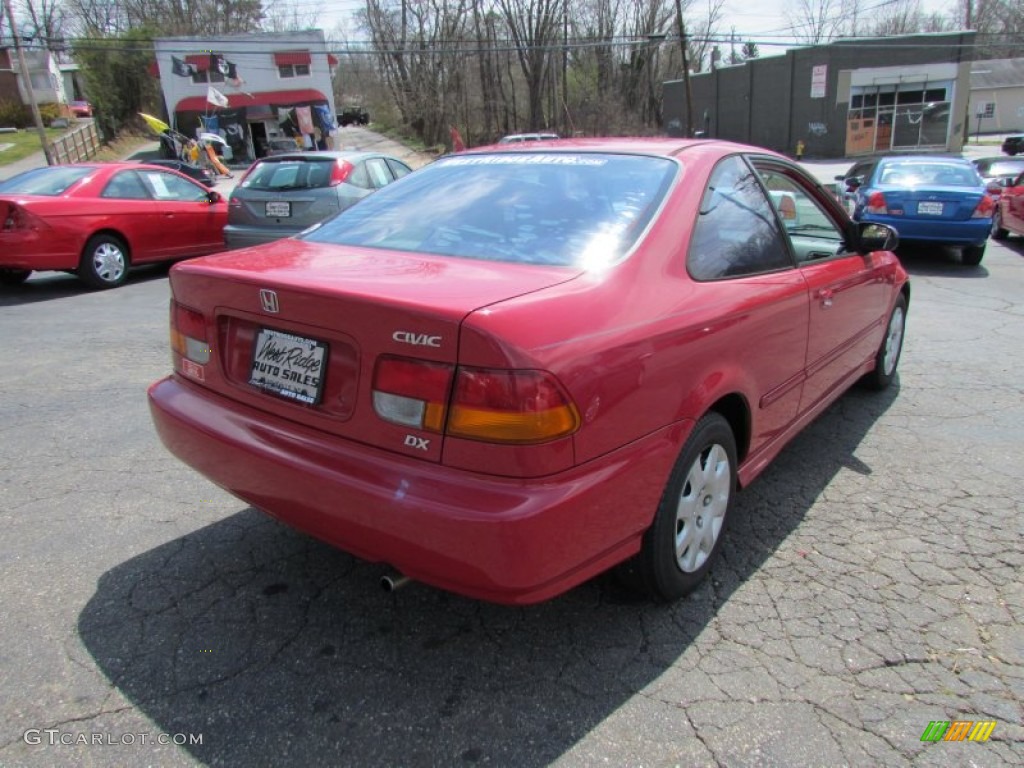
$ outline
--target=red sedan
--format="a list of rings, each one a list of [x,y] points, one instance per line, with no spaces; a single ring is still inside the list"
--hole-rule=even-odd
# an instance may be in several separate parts
[[[10,285],[22,283],[33,270],[60,270],[73,272],[92,287],[107,288],[123,284],[130,266],[203,255],[223,249],[223,230],[227,216],[227,204],[219,194],[174,171],[131,163],[96,163],[45,167],[26,171],[0,183],[0,215],[4,224],[0,233],[0,282]]]
[[[754,480],[790,439],[858,380],[882,389],[896,376],[909,298],[908,278],[893,253],[897,234],[886,225],[854,224],[830,194],[789,160],[765,150],[718,141],[602,139],[493,147],[449,156],[396,182],[300,237],[176,265],[170,273],[174,373],[149,388],[151,413],[165,446],[216,483],[281,520],[365,559],[387,563],[406,577],[469,596],[503,603],[530,603],[550,598],[617,564],[627,580],[660,599],[675,599],[697,586],[718,554],[737,488]]]
[[[999,240],[1005,239],[1011,234],[1024,235],[1024,172],[1014,179],[1010,185],[1002,189],[992,223],[992,238]]]

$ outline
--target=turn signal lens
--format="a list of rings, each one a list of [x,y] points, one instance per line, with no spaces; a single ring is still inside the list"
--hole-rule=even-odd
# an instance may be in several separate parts
[[[554,377],[545,371],[459,368],[447,432],[454,436],[500,443],[533,443],[549,441],[570,434],[578,429],[580,421],[576,408]]]

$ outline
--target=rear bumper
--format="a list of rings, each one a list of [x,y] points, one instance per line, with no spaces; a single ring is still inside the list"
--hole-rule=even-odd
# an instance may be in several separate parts
[[[28,231],[5,232],[0,236],[0,268],[35,270],[75,270],[79,265],[80,254],[64,249],[68,245],[55,237],[52,231],[42,232],[32,230]]]
[[[991,218],[972,219],[965,221],[947,221],[911,219],[899,216],[891,216],[872,214],[863,214],[859,220],[890,225],[897,230],[901,242],[925,242],[957,246],[981,245],[986,242],[991,230],[992,222]]]
[[[303,228],[287,229],[277,228],[247,227],[229,224],[224,227],[224,241],[229,249],[235,249],[265,244],[298,234],[303,231]]]
[[[638,552],[643,532],[650,524],[670,470],[690,424],[675,425],[574,470],[528,481],[472,473],[398,455],[328,435],[251,409],[171,376],[150,386],[150,409],[160,438],[172,453],[239,498],[291,525],[363,559],[386,562],[409,577],[474,598],[513,604],[534,603],[556,596]]]

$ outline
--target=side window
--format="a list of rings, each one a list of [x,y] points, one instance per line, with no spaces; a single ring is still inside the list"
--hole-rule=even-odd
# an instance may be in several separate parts
[[[759,166],[758,171],[769,194],[769,198],[777,212],[798,262],[802,263],[830,257],[845,252],[845,235],[841,225],[837,224],[809,191],[795,179],[779,169]]]
[[[153,197],[161,201],[173,201],[186,202],[208,200],[208,194],[206,190],[198,185],[178,176],[166,173],[146,171],[143,175],[147,184],[151,189]]]
[[[365,163],[357,163],[347,181],[351,185],[366,189],[370,189],[372,187]]]
[[[124,171],[115,175],[107,184],[101,193],[101,197],[119,199],[150,199],[150,195],[136,171]]]
[[[367,171],[369,175],[372,187],[378,189],[390,183],[394,180],[388,168],[386,161],[382,158],[372,158],[366,161]]]
[[[793,266],[774,211],[754,171],[737,155],[719,163],[713,171],[702,200],[688,254],[688,271],[696,280],[712,280],[750,275],[784,269]]]
[[[387,161],[388,165],[392,172],[394,177],[396,180],[403,177],[411,172],[411,168],[396,160],[388,159]]]

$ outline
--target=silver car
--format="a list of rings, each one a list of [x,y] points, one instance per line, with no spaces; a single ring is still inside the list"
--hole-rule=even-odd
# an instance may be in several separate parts
[[[350,206],[362,198],[411,172],[411,168],[396,158],[377,153],[357,151],[297,151],[260,159],[250,168],[231,194],[227,224],[223,230],[228,249],[260,244],[294,235]]]

